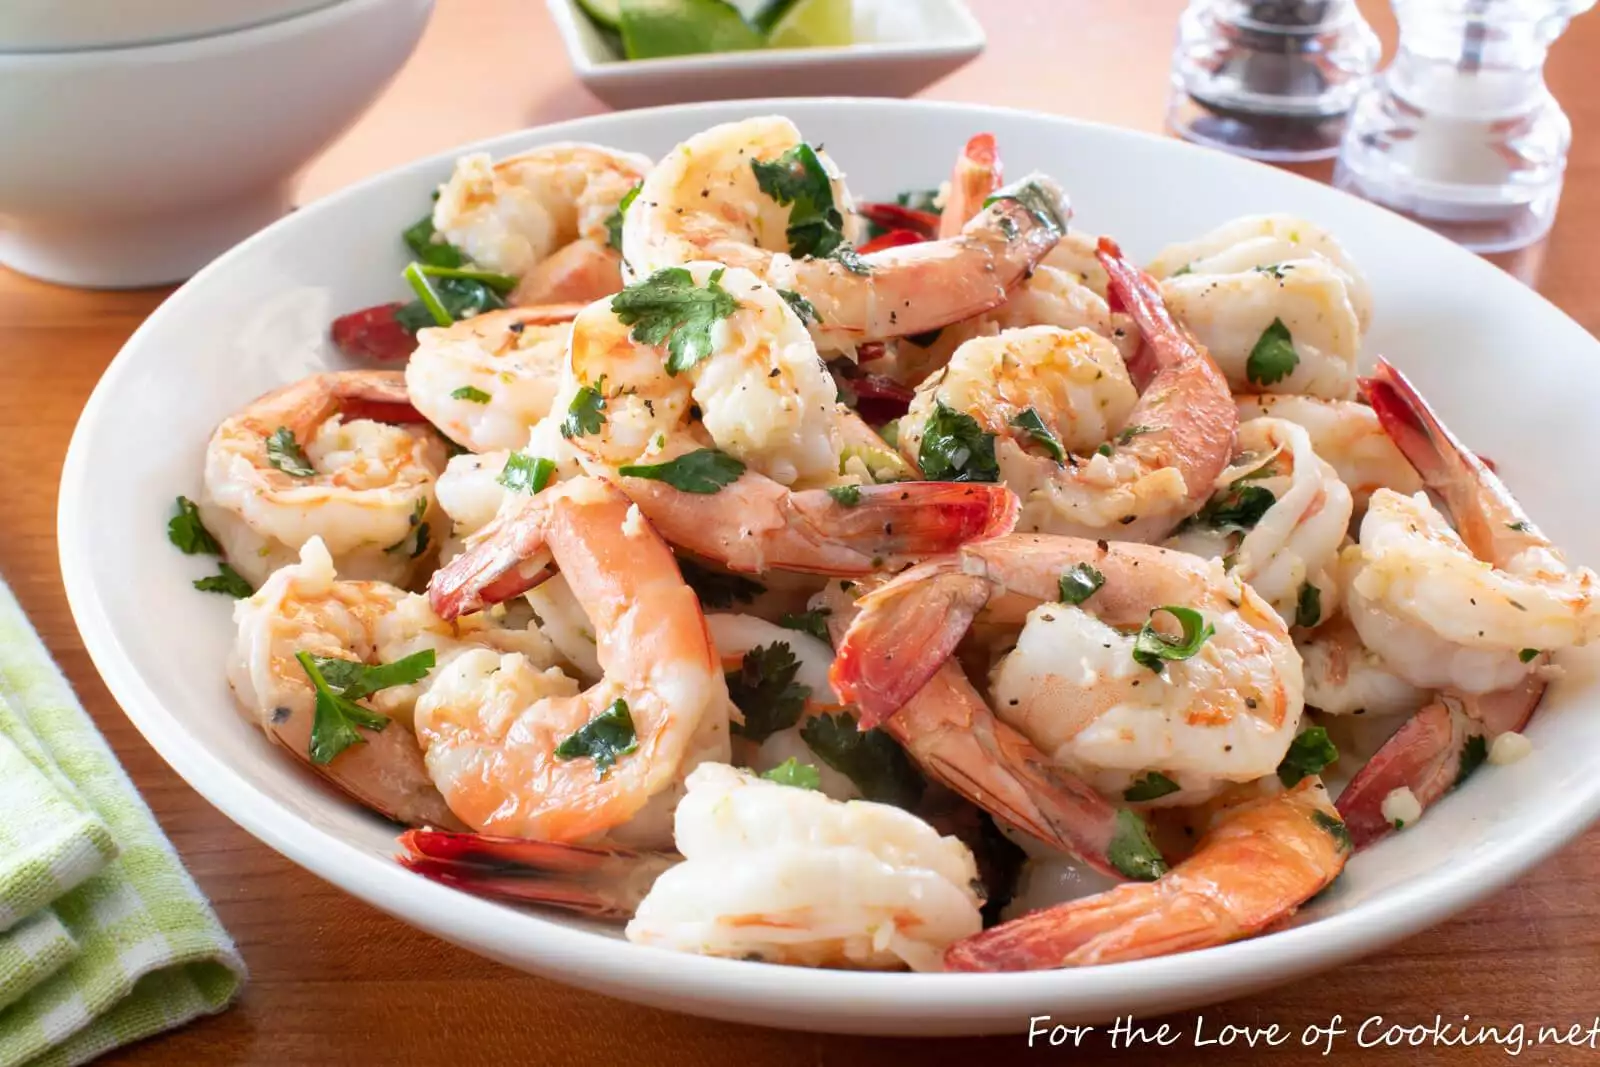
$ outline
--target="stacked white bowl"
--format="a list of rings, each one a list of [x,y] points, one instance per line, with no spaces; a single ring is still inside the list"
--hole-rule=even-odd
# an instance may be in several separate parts
[[[48,281],[91,287],[128,287],[178,281],[290,208],[295,174],[352,123],[406,61],[421,35],[434,0],[6,0],[0,0],[0,264]]]

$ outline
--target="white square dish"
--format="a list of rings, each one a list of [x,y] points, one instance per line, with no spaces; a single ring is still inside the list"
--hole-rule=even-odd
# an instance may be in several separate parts
[[[987,41],[981,26],[962,0],[856,0],[855,33],[858,42],[848,46],[721,53],[641,60],[620,59],[574,0],[546,0],[578,79],[604,103],[619,109],[706,100],[803,95],[908,96],[966,64],[981,53]]]

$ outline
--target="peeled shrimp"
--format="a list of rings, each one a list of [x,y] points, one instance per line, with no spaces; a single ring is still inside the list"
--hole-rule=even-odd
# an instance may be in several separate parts
[[[1221,488],[1208,507],[1167,544],[1182,551],[1223,558],[1230,571],[1264,597],[1284,619],[1302,627],[1313,627],[1335,612],[1340,591],[1336,573],[1337,556],[1350,522],[1352,496],[1331,467],[1314,452],[1307,431],[1293,423],[1268,417],[1241,423],[1238,436],[1238,458],[1219,480]],[[1263,501],[1256,511],[1243,505]]]
[[[1241,424],[1263,416],[1285,420],[1305,428],[1316,456],[1328,463],[1353,495],[1356,515],[1364,514],[1370,495],[1376,490],[1384,487],[1409,496],[1421,490],[1423,484],[1417,473],[1383,429],[1374,410],[1364,403],[1285,394],[1257,394],[1236,396]]]
[[[704,763],[690,773],[673,821],[678,855],[603,847],[559,845],[478,835],[411,831],[401,837],[403,865],[434,879],[484,896],[559,907],[605,918],[631,918],[625,936],[638,943],[700,954],[817,967],[937,970],[944,947],[981,929],[976,862],[965,845],[897,807],[863,801],[840,802],[808,789],[770,782],[724,764]]]
[[[1345,249],[1328,231],[1304,219],[1282,213],[1241,217],[1224,224],[1194,240],[1167,246],[1152,260],[1146,269],[1160,280],[1189,274],[1233,274],[1309,257],[1324,259],[1342,278],[1360,331],[1367,330],[1373,308],[1370,286]]]
[[[677,374],[668,373],[665,347],[638,342],[608,303],[591,304],[575,321],[568,377],[553,420],[586,393],[603,404],[597,425],[566,437],[591,474],[615,478],[668,541],[739,571],[787,569],[837,574],[865,574],[893,558],[946,550],[968,539],[1010,529],[1015,498],[1002,487],[913,482],[857,485],[873,476],[874,455],[890,461],[892,478],[910,470],[844,405],[799,320],[781,295],[745,270],[698,263],[683,269],[702,292],[716,288],[737,302],[713,333],[713,352]],[[725,453],[745,468],[732,481],[711,492],[691,492],[636,472],[709,447]],[[844,500],[824,490],[852,486]]]
[[[283,748],[369,808],[395,820],[415,825],[460,826],[429,779],[412,728],[412,708],[442,667],[471,648],[515,649],[533,662],[550,662],[550,645],[537,631],[499,625],[480,614],[444,624],[421,598],[382,582],[338,580],[331,555],[317,537],[301,548],[300,562],[278,569],[252,597],[239,601],[234,609],[237,634],[228,667],[228,680],[243,711]],[[421,682],[382,690],[363,702],[392,721],[380,730],[360,730],[360,739],[323,765],[310,759],[315,690],[296,653],[370,663],[391,663],[425,649],[435,652],[435,668]]]
[[[712,127],[679,145],[652,170],[623,224],[623,249],[629,270],[636,279],[663,268],[705,260],[750,270],[776,288],[793,291],[809,301],[818,317],[814,332],[831,349],[848,350],[860,342],[919,334],[980,313],[1001,304],[1057,241],[1068,216],[1067,200],[1051,180],[1034,174],[1016,186],[1020,198],[1002,196],[972,219],[957,237],[887,249],[860,257],[858,268],[829,257],[792,258],[789,233],[791,207],[762,192],[752,162],[771,163],[804,143],[794,124],[781,117],[758,117]],[[839,171],[823,152],[816,153],[848,241],[852,206]]]
[[[485,313],[447,327],[418,331],[418,346],[406,366],[405,376],[408,393],[415,408],[456,443],[476,453],[520,448],[527,443],[530,429],[550,412],[567,354],[571,324],[545,324],[538,309],[515,308]]]
[[[1095,965],[1149,958],[1215,946],[1254,935],[1283,920],[1337,878],[1352,851],[1350,836],[1318,779],[1312,775],[1288,791],[1226,809],[1189,857],[1156,882],[1121,886],[1101,894],[1033,912],[956,943],[945,954],[947,968],[961,971],[1019,971]]]
[[[1303,705],[1302,665],[1282,619],[1253,590],[1214,562],[1152,546],[1015,534],[964,547],[957,556],[922,563],[861,599],[860,614],[839,646],[833,677],[839,693],[862,707],[870,719],[893,713],[943,665],[980,611],[989,624],[1019,627],[1014,647],[1000,658],[989,678],[990,704],[1001,719],[1018,729],[1053,760],[1108,795],[1119,795],[1154,771],[1178,787],[1153,802],[1164,805],[1203,801],[1230,783],[1252,781],[1276,770],[1299,726]],[[1133,654],[1147,642],[1131,632],[1142,627],[1170,633],[1172,607],[1199,613],[1191,655],[1152,668]],[[1061,603],[1063,576],[1098,574],[1102,582],[1078,607]]]
[[[1415,712],[1431,699],[1431,691],[1414,686],[1388,669],[1381,656],[1364,645],[1355,629],[1342,614],[1296,644],[1302,656],[1306,706],[1331,716],[1362,715],[1384,717]]]
[[[560,672],[540,671],[523,657],[472,653],[451,663],[416,706],[416,728],[430,773],[456,815],[478,831],[562,842],[584,841],[618,830],[644,810],[653,797],[679,784],[691,758],[727,758],[726,686],[694,592],[684,584],[670,550],[644,522],[627,522],[630,505],[618,491],[592,479],[575,479],[532,496],[517,517],[527,541],[547,543],[570,587],[592,622],[603,679],[582,693]],[[436,609],[446,619],[462,615],[462,588],[469,587],[484,558],[470,551],[436,575],[429,591]],[[604,715],[613,743],[562,754],[562,748]]]
[[[1600,633],[1600,604],[1595,597],[1596,576],[1589,569],[1571,567],[1516,503],[1499,479],[1453,437],[1399,372],[1382,362],[1366,390],[1389,434],[1418,469],[1427,485],[1444,499],[1457,524],[1454,529],[1421,493],[1410,498],[1384,489],[1374,494],[1361,528],[1360,561],[1351,583],[1349,613],[1366,646],[1378,650],[1390,668],[1415,685],[1484,693],[1514,686],[1535,667],[1536,654],[1587,643]]]
[[[646,157],[591,144],[561,143],[541,146],[494,163],[481,152],[460,158],[450,179],[441,187],[432,218],[437,233],[483,268],[521,278],[511,302],[521,305],[593,300],[622,288],[620,255],[608,245],[607,224],[628,192],[641,181],[652,166]]]
[[[677,810],[675,842],[687,861],[660,876],[625,931],[630,941],[689,952],[809,966],[938,970],[944,947],[981,929],[976,865],[969,849],[954,837],[942,837],[919,818],[892,806],[859,801],[840,803],[818,792],[772,783],[723,765],[705,764],[689,775],[689,791]]]
[[[970,341],[957,353],[947,371],[924,383],[900,429],[900,446],[908,456],[920,453],[925,432],[942,405],[972,416],[993,439],[999,476],[1024,499],[1023,528],[1137,540],[1163,536],[1202,504],[1232,454],[1237,415],[1225,384],[1208,355],[1168,318],[1150,280],[1123,262],[1114,244],[1106,241],[1101,252],[1117,293],[1139,322],[1152,354],[1126,369],[1110,342],[1087,330],[1065,332],[1043,326]],[[1068,453],[1059,459],[1040,445],[1038,426],[1031,431],[1019,422],[1028,414]],[[1129,372],[1145,388],[1135,402]],[[1083,445],[1105,445],[1083,456],[1071,455]]]
[[[198,503],[204,523],[220,542],[231,565],[253,585],[260,585],[274,570],[295,560],[301,547],[314,536],[322,539],[342,575],[404,584],[410,581],[430,560],[441,518],[433,488],[446,463],[445,443],[410,405],[400,371],[345,371],[314,375],[261,397],[219,425],[207,446],[203,486]]]
[[[1300,394],[1343,400],[1353,396],[1361,333],[1344,275],[1325,259],[1294,259],[1230,274],[1189,273],[1169,277],[1160,283],[1161,294],[1174,317],[1184,324],[1209,351],[1235,391]]]

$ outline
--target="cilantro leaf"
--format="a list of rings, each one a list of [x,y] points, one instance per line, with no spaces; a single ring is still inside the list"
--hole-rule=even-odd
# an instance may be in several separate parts
[[[1170,605],[1152,609],[1146,622],[1136,636],[1132,656],[1137,663],[1159,674],[1164,671],[1165,662],[1186,660],[1198,654],[1205,641],[1214,634],[1214,627],[1205,621],[1202,613],[1190,608]],[[1182,630],[1181,638],[1172,638],[1154,628],[1153,623],[1156,615],[1162,612],[1170,614],[1179,622]]]
[[[857,507],[861,501],[861,487],[857,485],[842,485],[828,488],[826,491],[830,497],[844,507]]]
[[[743,712],[744,724],[732,724],[733,732],[758,743],[798,722],[811,691],[809,687],[794,681],[800,667],[789,644],[780,641],[750,649],[744,655],[739,669],[725,674],[730,699]]]
[[[638,749],[638,737],[626,701],[620,698],[555,747],[554,754],[560,760],[587,758],[594,761],[597,779],[603,778],[620,757]]]
[[[570,403],[567,414],[560,427],[561,437],[568,439],[598,433],[606,420],[604,413],[606,401],[600,390],[604,381],[604,376],[593,386],[587,385],[580,387]]]
[[[403,232],[403,240],[418,261],[426,264],[448,268],[461,267],[466,261],[466,257],[454,246],[442,240],[437,233],[431,212]]]
[[[1320,622],[1322,613],[1320,591],[1318,587],[1309,582],[1303,582],[1298,593],[1294,625],[1306,628],[1314,627]]]
[[[845,712],[833,715],[820,715],[807,718],[800,729],[802,740],[825,763],[850,779],[868,800],[909,808],[919,801],[926,784],[901,748],[889,735],[878,729],[859,731],[855,714]]]
[[[418,298],[395,313],[396,321],[410,332],[433,326],[444,327],[490,310],[501,309],[507,306],[501,291],[512,278],[490,272],[456,268],[437,268],[414,262],[405,268],[403,276]]]
[[[1167,872],[1167,866],[1161,854],[1152,841],[1145,821],[1137,812],[1121,808],[1116,815],[1116,829],[1107,849],[1107,859],[1112,866],[1126,877],[1138,881],[1153,881]]]
[[[1529,663],[1541,654],[1539,649],[1531,648],[1524,648],[1519,651],[1518,656],[1520,662],[1525,663]]]
[[[666,345],[668,352],[666,364],[668,373],[673,375],[688,369],[712,353],[711,329],[715,322],[727,318],[739,309],[739,301],[721,285],[724,267],[711,272],[705,287],[696,286],[688,269],[669,266],[629,286],[612,298],[611,308],[623,324],[632,327],[630,335],[634,341],[654,346]]]
[[[222,550],[220,545],[204,526],[200,518],[197,505],[187,497],[179,495],[176,499],[176,512],[168,524],[168,537],[170,542],[186,555],[202,554],[221,555]]]
[[[496,478],[497,483],[513,491],[534,495],[547,486],[556,469],[556,464],[547,458],[531,456],[518,452],[513,452],[508,457],[503,469]]]
[[[1339,758],[1338,750],[1323,727],[1314,726],[1298,734],[1293,740],[1277,769],[1277,775],[1284,786],[1292,787],[1306,777],[1320,773]]]
[[[1312,821],[1317,827],[1330,835],[1341,851],[1350,851],[1353,847],[1353,841],[1344,822],[1339,818],[1320,810],[1312,810],[1311,815]]]
[[[1010,425],[1023,431],[1055,461],[1059,464],[1065,461],[1065,451],[1060,440],[1046,425],[1039,414],[1032,406],[1020,413],[1011,420]]]
[[[607,233],[607,245],[614,251],[621,252],[621,233],[627,210],[642,191],[642,182],[635,184],[621,199],[617,207],[605,220],[605,226]]]
[[[1080,563],[1066,571],[1059,579],[1060,602],[1069,605],[1080,605],[1086,601],[1104,585],[1105,577],[1099,570],[1087,563]]]
[[[935,412],[927,419],[918,455],[918,462],[928,480],[959,482],[995,482],[1000,478],[995,455],[995,435],[984,431],[973,417],[948,407],[942,400],[937,400]]]
[[[492,398],[489,393],[470,385],[466,385],[458,388],[450,394],[451,398],[467,401],[478,404],[488,404]]]
[[[751,165],[760,190],[781,205],[791,206],[786,235],[790,245],[790,254],[796,257],[827,256],[846,244],[843,229],[843,218],[835,203],[831,180],[813,146],[801,142],[772,161],[752,160]]]
[[[983,207],[987,208],[998,202],[1012,201],[1020,205],[1041,226],[1058,235],[1065,232],[1065,225],[1058,212],[1056,199],[1035,181],[1026,178],[999,190],[984,201]]]
[[[295,477],[313,477],[317,473],[289,428],[280,425],[266,440],[267,461],[274,467],[285,473]]]
[[[1247,378],[1254,384],[1264,386],[1275,384],[1291,374],[1300,360],[1294,348],[1290,332],[1281,319],[1275,318],[1262,334],[1250,352],[1246,365]]]
[[[423,498],[417,500],[408,519],[411,529],[406,536],[384,549],[385,553],[394,554],[406,550],[407,543],[411,542],[413,546],[407,558],[415,559],[425,552],[429,543],[429,524],[422,521],[428,507],[428,500]]]
[[[226,562],[221,562],[218,574],[193,581],[193,587],[199,591],[222,593],[237,599],[249,598],[254,592],[252,586]]]
[[[695,592],[704,607],[720,610],[731,608],[737,603],[750,603],[767,591],[761,583],[736,574],[721,572],[707,568],[686,558],[680,558],[678,562],[684,580]]]
[[[837,261],[849,272],[861,276],[869,276],[872,272],[872,268],[855,250],[846,245],[842,245],[829,254],[827,258]]]
[[[1251,485],[1236,485],[1223,494],[1210,500],[1193,519],[1195,523],[1212,527],[1223,532],[1246,532],[1254,528],[1278,499],[1271,491],[1261,486]]]
[[[662,463],[642,465],[637,464],[620,466],[617,473],[625,477],[636,477],[666,482],[681,491],[698,494],[713,494],[739,478],[745,472],[745,464],[717,449],[700,448]]]
[[[414,683],[427,675],[435,664],[435,652],[424,650],[389,664],[371,666],[355,661],[315,656],[305,651],[296,653],[296,657],[315,689],[314,719],[308,749],[312,762],[324,766],[353,744],[366,741],[356,727],[380,731],[390,723],[388,717],[360,705],[356,701],[386,688]]]
[[[1123,798],[1129,802],[1141,802],[1153,800],[1179,791],[1181,787],[1176,782],[1157,771],[1152,770],[1133,782],[1123,793]]]
[[[781,616],[779,623],[781,627],[810,634],[831,645],[826,620],[832,609],[822,608],[800,613],[787,613]]]
[[[800,764],[796,758],[792,757],[782,763],[761,774],[761,778],[782,785],[812,790],[820,790],[821,784],[820,772],[813,764]]]
[[[796,315],[804,325],[812,325],[820,322],[820,317],[812,303],[794,290],[779,289],[778,292],[789,305]]]

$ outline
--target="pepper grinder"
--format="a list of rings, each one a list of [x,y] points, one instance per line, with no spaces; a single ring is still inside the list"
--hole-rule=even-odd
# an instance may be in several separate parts
[[[1549,47],[1575,16],[1593,7],[1595,0],[1392,0],[1400,29],[1400,46],[1393,62],[1356,105],[1341,151],[1334,184],[1423,223],[1477,252],[1505,252],[1529,245],[1547,234],[1557,209],[1571,136],[1571,123],[1544,83],[1543,71]]]
[[[1338,151],[1348,114],[1377,65],[1380,43],[1352,0],[1192,0],[1180,19],[1172,65],[1168,126],[1185,139],[1256,159],[1278,162],[1296,162],[1332,158]]]

